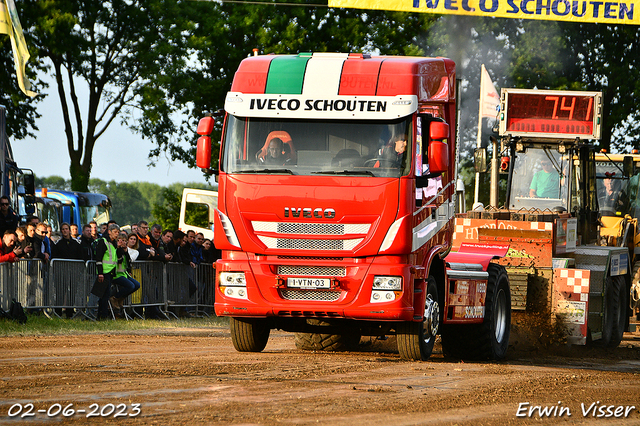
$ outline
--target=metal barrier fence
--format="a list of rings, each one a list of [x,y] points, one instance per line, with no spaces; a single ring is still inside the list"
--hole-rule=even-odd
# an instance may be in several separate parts
[[[82,315],[94,319],[99,298],[90,293],[97,277],[95,261],[89,261],[54,259],[48,265],[37,259],[35,260],[20,260],[14,263],[0,263],[0,308],[8,310],[12,299],[16,299],[27,309],[41,309],[48,315],[60,315],[63,309],[68,309],[76,315]],[[164,313],[175,307],[196,315],[207,315],[213,311],[214,299],[215,270],[211,264],[200,264],[195,269],[183,264],[148,261],[137,261],[132,263],[132,277],[141,284],[141,288],[129,296],[123,305],[141,317],[142,308],[152,308]]]

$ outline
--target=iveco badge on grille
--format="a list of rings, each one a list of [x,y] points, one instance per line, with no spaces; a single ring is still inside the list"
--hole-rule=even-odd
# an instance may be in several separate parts
[[[325,209],[319,208],[311,209],[313,208],[291,208],[285,207],[284,212],[284,217],[290,217],[297,218],[302,216],[304,218],[312,218],[323,219],[321,218],[331,219],[335,218],[335,210],[330,208]]]

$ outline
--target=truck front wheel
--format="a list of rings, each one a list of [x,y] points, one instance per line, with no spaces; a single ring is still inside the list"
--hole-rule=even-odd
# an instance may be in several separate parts
[[[261,352],[265,347],[269,338],[270,330],[264,319],[248,318],[232,318],[230,320],[230,331],[233,344],[235,349],[240,352]]]
[[[437,287],[435,279],[430,275],[427,281],[427,293],[425,299],[425,310],[422,322],[404,322],[399,324],[397,331],[397,343],[399,353],[402,359],[417,360],[427,360],[432,353],[439,326],[440,316]]]

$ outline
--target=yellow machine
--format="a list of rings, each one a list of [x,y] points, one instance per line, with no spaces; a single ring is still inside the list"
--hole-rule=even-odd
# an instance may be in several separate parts
[[[601,215],[600,244],[606,246],[628,247],[632,270],[632,281],[630,295],[630,307],[638,319],[640,319],[640,228],[637,221],[640,217],[640,198],[638,193],[640,176],[640,154],[609,154],[605,152],[595,154],[596,166],[598,201]]]

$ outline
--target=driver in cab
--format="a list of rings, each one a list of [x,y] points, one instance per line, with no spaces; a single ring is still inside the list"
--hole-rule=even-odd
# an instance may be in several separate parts
[[[541,162],[542,170],[535,173],[531,182],[529,196],[533,198],[559,198],[559,175],[548,158],[544,158]]]

